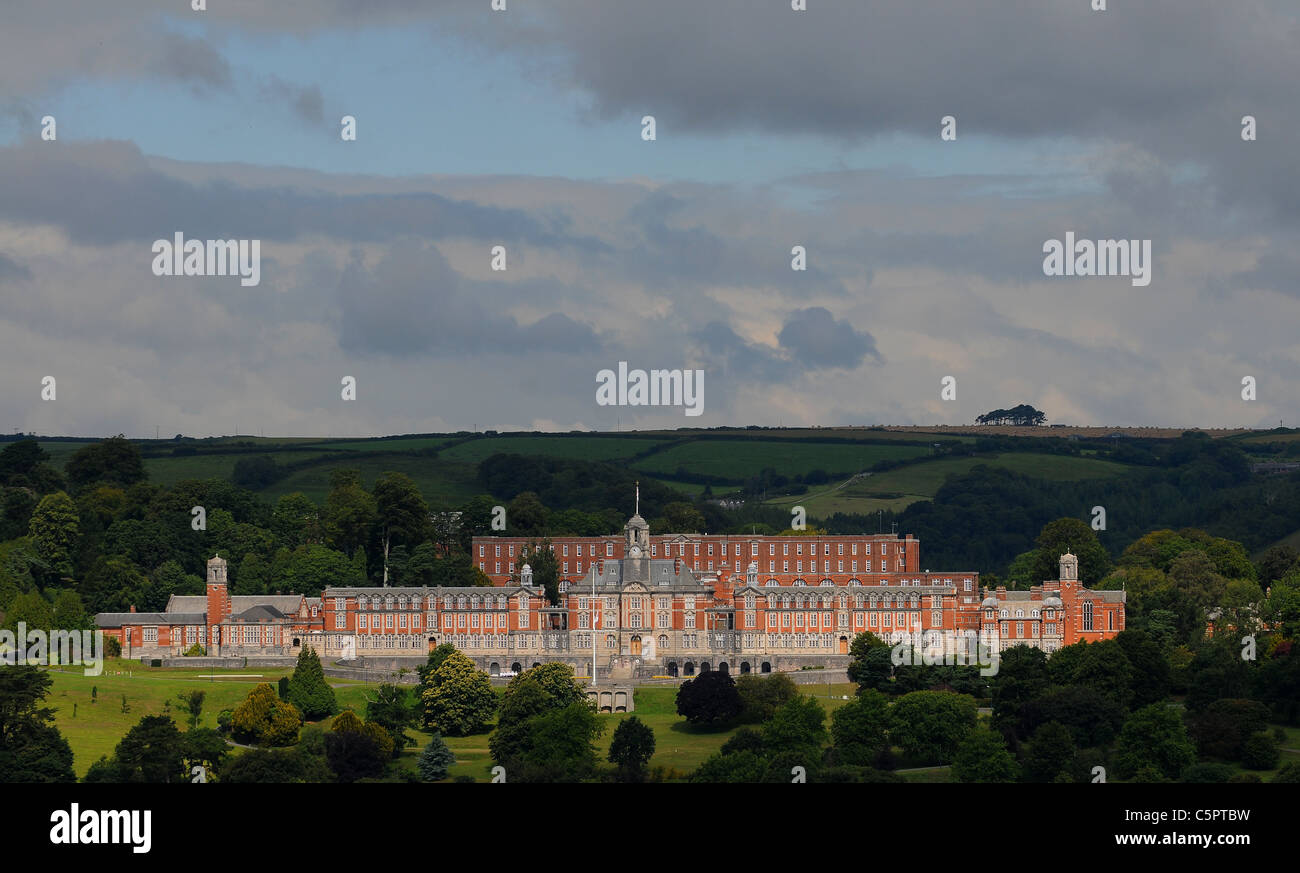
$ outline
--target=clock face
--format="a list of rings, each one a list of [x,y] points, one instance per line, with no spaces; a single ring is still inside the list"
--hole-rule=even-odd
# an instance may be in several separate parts
[[[631,556],[635,558],[641,556],[641,550],[639,546],[633,545],[630,551]]]

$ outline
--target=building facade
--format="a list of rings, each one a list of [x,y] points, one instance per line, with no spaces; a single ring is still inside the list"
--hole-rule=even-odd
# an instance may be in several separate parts
[[[96,627],[121,644],[124,657],[157,657],[180,656],[199,645],[207,656],[218,657],[296,655],[305,644],[323,651],[322,631],[324,626],[320,599],[301,595],[229,595],[226,560],[217,555],[207,562],[206,594],[202,595],[172,595],[163,611],[155,613],[138,613],[133,605],[127,613],[101,613],[95,616]]]
[[[1052,651],[1079,641],[1108,639],[1124,629],[1124,591],[1089,591],[1078,580],[1078,557],[1063,554],[1058,577],[1022,591],[980,589],[977,573],[920,571],[919,541],[909,536],[762,537],[652,536],[639,512],[628,521],[621,537],[570,538],[553,542],[561,568],[566,547],[575,567],[582,556],[583,576],[562,575],[558,603],[550,604],[526,563],[513,583],[509,573],[495,574],[493,587],[327,587],[318,598],[289,595],[234,597],[227,595],[224,558],[208,561],[207,596],[173,596],[162,613],[119,613],[96,616],[100,627],[123,642],[124,655],[180,654],[199,642],[213,655],[287,655],[309,644],[328,659],[415,664],[437,645],[450,642],[489,673],[516,672],[553,660],[571,664],[579,675],[618,679],[689,676],[712,669],[743,673],[844,665],[854,636],[867,631],[887,641],[974,653],[977,640],[995,652],[1020,644]],[[526,540],[476,537],[474,551],[517,558]]]

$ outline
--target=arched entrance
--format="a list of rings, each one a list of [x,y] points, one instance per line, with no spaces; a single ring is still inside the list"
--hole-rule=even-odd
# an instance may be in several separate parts
[[[710,672],[711,668],[710,664],[706,661],[701,663],[699,668],[701,673]]]
[[[684,663],[683,672],[683,676],[691,676],[695,675],[695,666],[693,662],[689,661]]]
[[[846,636],[841,636],[839,639],[839,654],[848,654],[849,648],[849,643]]]
[[[771,672],[771,663],[766,661],[761,663],[760,668],[760,673],[767,674]]]
[[[747,661],[743,661],[740,666],[740,671],[742,675],[751,673],[751,664]]]
[[[301,647],[301,641],[299,637],[294,637],[292,643],[292,647]]]
[[[635,635],[631,637],[631,654],[634,656],[640,656],[642,651],[642,643],[640,635]]]
[[[669,676],[676,677],[678,676],[678,664],[674,661],[667,662],[667,673]]]
[[[535,668],[540,666],[540,663],[538,662],[534,662],[532,665],[533,668]]]
[[[522,665],[518,662],[512,662],[511,669],[516,675],[522,671]]]
[[[725,674],[729,673],[729,666],[728,662],[724,661],[719,663],[719,671]]]
[[[489,676],[499,676],[500,670],[500,665],[496,662],[492,662],[489,667]]]

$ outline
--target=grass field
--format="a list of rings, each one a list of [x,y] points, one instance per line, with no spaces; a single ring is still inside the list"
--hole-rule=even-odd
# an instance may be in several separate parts
[[[345,468],[360,469],[364,487],[371,488],[379,475],[389,471],[406,473],[415,481],[426,501],[434,508],[460,503],[483,492],[482,486],[478,483],[476,468],[467,464],[415,455],[358,453],[356,457],[340,457],[294,473],[258,493],[272,502],[284,494],[300,491],[318,503],[322,503],[330,490],[329,478],[332,470]]]
[[[155,458],[146,458],[143,462],[151,483],[169,487],[183,480],[229,479],[239,459],[259,457],[253,454],[221,454]],[[282,451],[268,454],[278,464],[287,464],[314,458],[324,457],[325,453],[309,451]]]
[[[477,464],[491,455],[499,453],[546,456],[567,459],[598,461],[611,461],[630,457],[661,442],[654,439],[611,437],[583,437],[530,436],[526,437],[487,437],[468,441],[452,447],[439,454],[442,459]]]
[[[183,717],[176,697],[195,688],[206,692],[202,726],[215,728],[218,713],[225,709],[232,709],[243,700],[256,684],[266,682],[273,685],[292,669],[221,671],[208,672],[193,670],[144,668],[136,661],[109,659],[101,676],[86,676],[77,668],[52,670],[53,686],[46,703],[56,712],[56,723],[73,750],[75,770],[80,777],[101,755],[111,755],[119,741],[144,715],[163,715],[166,702],[172,702],[171,713],[179,726],[184,727]],[[358,683],[342,683],[334,688],[341,706],[352,706],[363,713],[366,686]],[[129,712],[122,712],[123,694],[130,708]],[[92,699],[92,689],[97,690],[97,697]]]
[[[829,472],[843,472],[864,470],[879,461],[905,459],[925,455],[931,450],[927,447],[903,445],[853,445],[834,443],[786,442],[739,440],[702,440],[687,443],[650,456],[637,463],[635,468],[651,473],[674,473],[682,466],[692,473],[720,476],[735,480],[744,479],[769,466],[782,475],[791,476],[819,469]]]
[[[1002,467],[1026,475],[1051,481],[1074,481],[1125,475],[1130,469],[1126,465],[1089,458],[1028,453],[1006,453],[996,456],[945,458],[854,478],[848,482],[804,495],[771,499],[768,503],[781,506],[803,505],[810,515],[824,517],[840,512],[869,514],[881,509],[900,511],[916,501],[932,498],[949,476],[967,472],[978,464]],[[872,495],[896,493],[904,496],[883,498]]]

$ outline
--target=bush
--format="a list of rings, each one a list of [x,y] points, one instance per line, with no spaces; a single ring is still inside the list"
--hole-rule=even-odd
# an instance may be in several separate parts
[[[1269,781],[1272,783],[1282,783],[1293,784],[1300,783],[1300,763],[1292,762],[1283,766],[1275,776]]]
[[[1242,765],[1251,770],[1270,770],[1277,767],[1280,757],[1280,751],[1276,742],[1268,733],[1257,733],[1250,736],[1243,745],[1242,756]]]
[[[1229,782],[1236,772],[1231,766],[1219,763],[1205,762],[1191,765],[1183,770],[1180,777],[1181,782],[1194,784],[1225,783]]]
[[[183,653],[183,657],[202,657],[206,655],[206,650],[201,644],[196,643]]]

